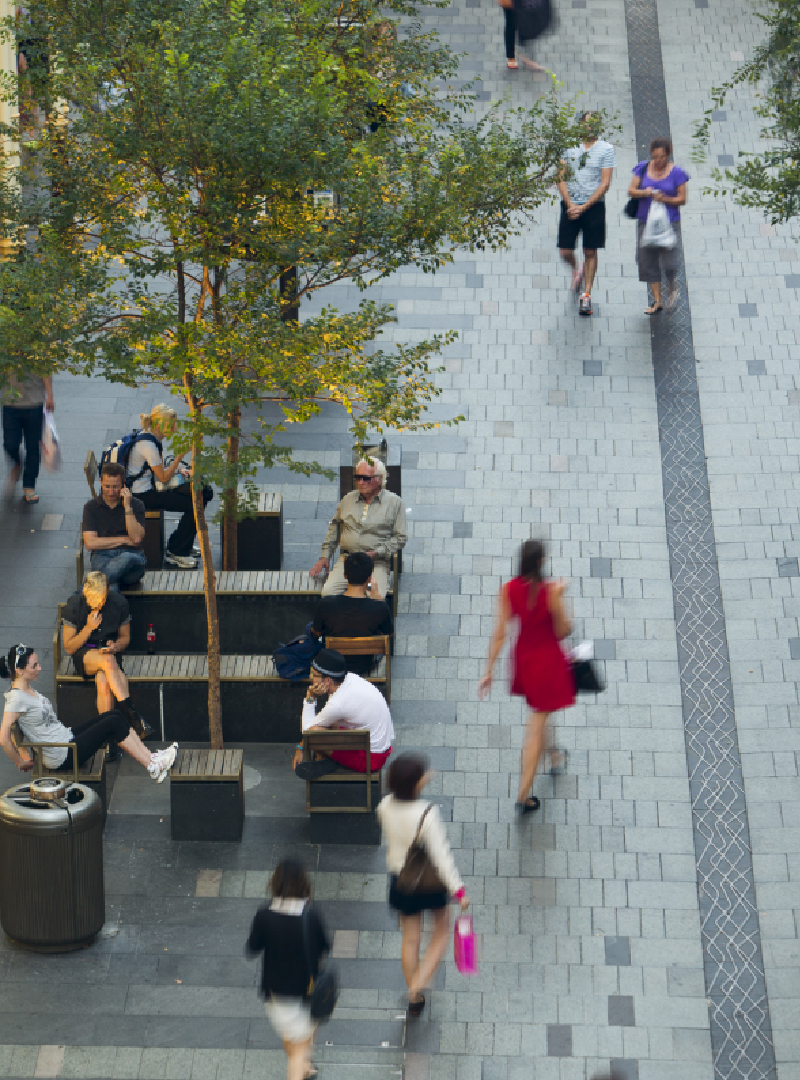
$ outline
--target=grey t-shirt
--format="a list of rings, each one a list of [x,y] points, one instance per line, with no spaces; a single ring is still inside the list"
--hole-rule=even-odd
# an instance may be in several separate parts
[[[5,712],[19,714],[18,722],[25,737],[32,742],[43,743],[64,743],[73,740],[73,731],[59,722],[49,700],[37,692],[34,697],[17,688],[13,688],[5,694],[6,701]],[[42,750],[44,765],[49,768],[58,768],[65,760],[68,753],[67,748],[58,747],[51,750]]]
[[[43,378],[37,377],[19,379],[16,375],[10,374],[7,383],[2,392],[2,405],[20,408],[33,408],[44,403],[45,397],[45,390]]]

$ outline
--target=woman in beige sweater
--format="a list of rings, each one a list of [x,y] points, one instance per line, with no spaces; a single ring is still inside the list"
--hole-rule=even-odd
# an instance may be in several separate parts
[[[377,813],[387,851],[386,860],[390,878],[389,903],[398,913],[402,936],[401,959],[405,979],[408,987],[409,1016],[418,1017],[425,1006],[424,987],[430,984],[447,947],[449,927],[448,905],[451,897],[458,900],[463,911],[469,907],[469,900],[452,856],[438,808],[421,797],[421,792],[432,777],[424,757],[414,754],[403,754],[394,760],[388,772],[389,794],[378,804]],[[432,892],[404,892],[397,884],[409,850],[417,837],[435,868],[443,888]],[[421,960],[420,953],[423,912],[433,911],[435,932]]]

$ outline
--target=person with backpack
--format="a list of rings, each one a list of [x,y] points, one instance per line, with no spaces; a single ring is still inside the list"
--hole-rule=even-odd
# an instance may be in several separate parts
[[[168,539],[165,564],[182,569],[195,569],[198,563],[191,553],[197,531],[193,508],[191,488],[188,482],[190,471],[184,464],[182,457],[175,457],[169,465],[164,465],[163,442],[175,429],[177,414],[174,409],[164,404],[157,404],[150,413],[140,413],[141,430],[131,433],[104,453],[103,460],[122,461],[126,469],[128,487],[133,495],[143,503],[146,510],[160,510],[182,514],[177,527]],[[205,484],[202,489],[204,507],[213,497],[213,489]],[[162,489],[158,490],[156,480]]]

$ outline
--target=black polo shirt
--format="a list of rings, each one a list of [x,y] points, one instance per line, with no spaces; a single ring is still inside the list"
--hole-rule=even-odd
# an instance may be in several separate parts
[[[101,624],[88,638],[86,644],[104,648],[108,640],[117,640],[121,626],[131,621],[128,602],[120,593],[110,589],[101,611]],[[86,625],[91,609],[82,592],[72,593],[66,604],[63,619],[64,624],[71,627],[79,633]]]
[[[319,636],[347,637],[384,636],[393,634],[393,621],[391,612],[385,600],[337,595],[322,598],[316,610],[312,626],[313,631]],[[348,671],[363,676],[369,675],[375,663],[374,657],[346,655],[345,659]]]
[[[124,502],[121,498],[113,509],[107,505],[101,494],[86,503],[83,509],[82,532],[94,532],[100,538],[127,537]],[[145,506],[139,499],[131,497],[131,508],[137,521],[144,529],[145,523]],[[129,541],[115,550],[129,549],[138,551],[142,550],[142,545],[136,545]]]

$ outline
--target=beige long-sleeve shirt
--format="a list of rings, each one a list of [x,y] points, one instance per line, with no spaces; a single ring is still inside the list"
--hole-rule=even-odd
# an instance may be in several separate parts
[[[387,849],[386,856],[387,870],[392,874],[400,874],[409,849],[414,840],[422,815],[428,805],[427,800],[400,801],[390,794],[385,797],[378,806],[376,812],[382,831],[383,841]],[[464,886],[453,859],[442,820],[435,803],[425,818],[420,834],[420,839],[428,856],[438,871],[441,880],[452,896]]]
[[[393,555],[404,547],[408,539],[405,509],[400,496],[383,489],[368,504],[359,492],[349,492],[339,503],[322,546],[322,555],[330,560],[338,545],[344,555],[362,551],[374,551],[379,559],[389,561]]]

